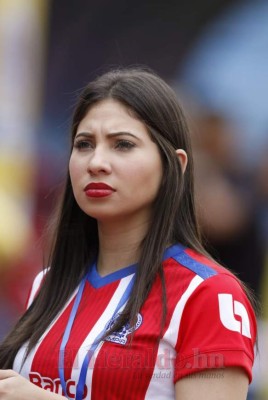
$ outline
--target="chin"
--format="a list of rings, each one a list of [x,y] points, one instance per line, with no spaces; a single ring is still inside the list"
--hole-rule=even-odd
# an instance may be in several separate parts
[[[87,215],[95,219],[100,222],[102,222],[114,220],[118,220],[118,217],[119,219],[121,215],[122,214],[118,213],[113,212],[115,211],[109,212],[106,210],[101,210],[103,211],[97,210],[99,211],[95,210],[93,211],[91,210],[83,210]]]

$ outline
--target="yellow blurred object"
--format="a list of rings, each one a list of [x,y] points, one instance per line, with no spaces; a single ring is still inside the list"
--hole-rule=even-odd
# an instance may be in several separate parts
[[[45,66],[48,20],[48,12],[50,5],[50,1],[44,0],[0,0],[0,119],[1,123],[0,136],[0,270],[10,266],[21,258],[29,248],[33,230],[32,222],[33,218],[34,188],[36,165],[35,154],[36,136],[41,110]]]
[[[7,157],[0,153],[0,270],[8,268],[10,264],[16,262],[25,252],[29,244],[32,232],[32,205],[34,162],[30,157],[26,160],[20,159],[18,155],[14,154]]]
[[[0,153],[0,186],[1,190],[11,194],[14,196],[23,197],[28,197],[32,195],[34,178],[33,173],[34,175],[35,158],[28,156],[27,160],[19,159],[18,155],[14,154],[9,154],[9,156],[5,156]]]
[[[4,268],[10,264],[10,262],[14,262],[22,256],[31,239],[32,228],[31,227],[31,222],[29,219],[29,213],[27,213],[19,202],[12,196],[0,190],[0,221],[1,219],[0,228],[0,269]]]

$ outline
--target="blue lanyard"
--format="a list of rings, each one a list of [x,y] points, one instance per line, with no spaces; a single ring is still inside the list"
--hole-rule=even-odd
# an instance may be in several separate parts
[[[64,373],[64,367],[65,349],[70,335],[74,320],[76,316],[77,312],[82,296],[87,278],[87,274],[81,282],[79,286],[78,292],[75,299],[69,318],[64,334],[62,340],[59,353],[59,367],[58,365],[59,375],[65,397],[67,392],[66,387],[66,383]]]
[[[83,278],[80,284],[70,315],[61,343],[59,355],[59,375],[64,394],[67,398],[67,394],[66,383],[64,373],[64,368],[65,350],[71,331],[78,309],[81,300],[88,274]],[[83,396],[87,373],[89,364],[94,352],[100,343],[101,339],[104,335],[106,331],[106,326],[98,335],[94,340],[90,348],[86,354],[83,361],[80,373],[77,387],[75,400],[82,400]],[[117,306],[112,316],[111,321],[118,312],[128,299],[132,290],[135,278],[135,274],[130,281]]]

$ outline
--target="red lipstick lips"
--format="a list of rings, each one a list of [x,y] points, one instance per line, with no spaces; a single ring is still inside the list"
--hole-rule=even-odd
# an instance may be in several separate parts
[[[115,190],[107,184],[101,182],[99,183],[91,183],[86,186],[84,190],[87,197],[94,198],[106,197],[111,195],[111,194],[115,192]]]

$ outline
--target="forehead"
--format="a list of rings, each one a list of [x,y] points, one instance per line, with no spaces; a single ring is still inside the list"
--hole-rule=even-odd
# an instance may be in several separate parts
[[[137,118],[132,110],[123,104],[118,101],[111,99],[106,99],[95,104],[89,108],[84,117],[80,122],[77,129],[93,127],[96,125],[107,125],[108,128],[113,127],[124,125],[131,125],[145,128],[145,124]]]

